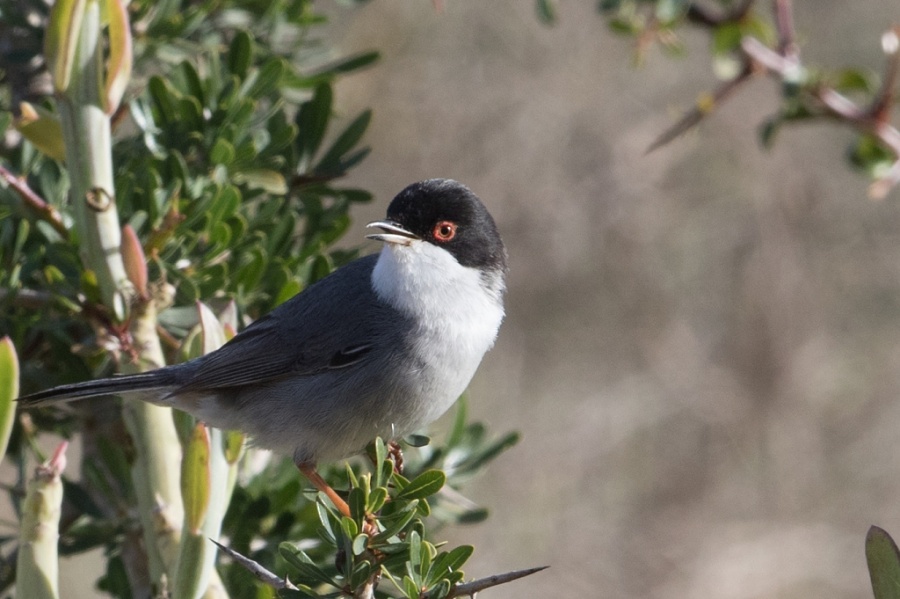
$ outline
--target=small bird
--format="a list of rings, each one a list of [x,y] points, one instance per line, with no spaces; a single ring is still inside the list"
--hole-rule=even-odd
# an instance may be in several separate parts
[[[357,259],[326,276],[246,328],[218,350],[190,361],[144,373],[64,385],[19,398],[24,408],[97,396],[120,395],[186,411],[212,427],[244,431],[260,447],[291,456],[301,472],[347,516],[350,508],[316,472],[317,462],[345,458],[360,452],[377,436],[393,440],[428,424],[444,413],[465,390],[486,352],[492,347],[503,317],[507,255],[494,221],[477,196],[465,186],[453,180],[431,179],[409,185],[392,200],[385,219],[366,225],[381,231],[366,236],[385,243],[380,253]]]

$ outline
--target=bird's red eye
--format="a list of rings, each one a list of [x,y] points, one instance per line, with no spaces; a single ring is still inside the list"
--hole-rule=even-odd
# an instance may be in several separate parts
[[[456,223],[449,221],[439,221],[435,226],[433,230],[433,237],[438,241],[443,242],[447,242],[451,240],[455,237],[457,229]]]

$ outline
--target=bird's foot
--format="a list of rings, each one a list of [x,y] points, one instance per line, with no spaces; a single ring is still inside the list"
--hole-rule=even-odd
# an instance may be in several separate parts
[[[394,466],[394,471],[398,474],[403,474],[404,460],[402,450],[398,441],[390,441],[387,446],[388,450],[388,454],[392,459]]]
[[[376,522],[374,516],[370,515],[367,515],[362,527],[362,532],[367,535],[370,539],[379,533],[379,530]]]
[[[336,508],[342,515],[352,519],[353,517],[349,506],[345,500],[319,475],[314,464],[300,463],[297,465],[302,474],[307,477],[316,489],[326,495]],[[367,514],[362,526],[362,532],[371,538],[376,535],[379,531],[374,515]],[[399,453],[399,445],[397,450]]]

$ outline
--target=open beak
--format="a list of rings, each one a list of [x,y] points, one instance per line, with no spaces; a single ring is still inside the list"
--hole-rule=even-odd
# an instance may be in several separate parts
[[[377,233],[366,235],[367,238],[400,245],[409,246],[412,242],[421,239],[417,236],[396,223],[389,221],[375,221],[366,225],[367,228],[380,228],[384,233]]]

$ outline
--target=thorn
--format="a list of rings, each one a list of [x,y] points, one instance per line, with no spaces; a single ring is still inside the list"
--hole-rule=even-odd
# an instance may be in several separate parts
[[[702,94],[693,108],[688,111],[673,125],[667,129],[652,142],[645,151],[645,155],[650,153],[672,141],[697,125],[720,105],[745,82],[754,74],[754,70],[748,61],[737,76],[710,93]]]
[[[549,568],[549,565],[521,570],[518,570],[496,575],[490,576],[470,582],[455,585],[447,596],[449,598],[469,595],[468,596],[473,597],[479,592],[488,588],[523,578]]]
[[[210,538],[209,540],[213,543],[252,574],[260,581],[277,590],[299,590],[286,576],[282,578],[268,570],[257,562]]]

